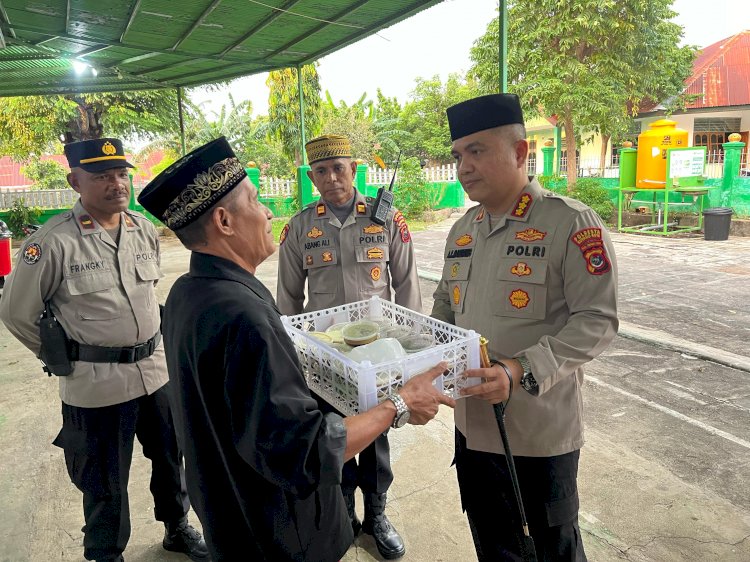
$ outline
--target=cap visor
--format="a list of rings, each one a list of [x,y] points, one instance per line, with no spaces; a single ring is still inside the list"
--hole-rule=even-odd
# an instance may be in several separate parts
[[[125,160],[104,160],[104,161],[85,164],[79,164],[80,168],[90,173],[95,173],[104,171],[109,169],[126,167],[130,168],[134,168],[136,167]]]

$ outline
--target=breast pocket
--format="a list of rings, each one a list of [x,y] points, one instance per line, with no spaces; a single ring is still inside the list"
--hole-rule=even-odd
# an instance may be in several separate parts
[[[67,288],[75,303],[77,317],[82,320],[110,320],[119,318],[121,315],[115,291],[115,281],[110,272],[106,272],[101,274],[80,276],[66,279]]]
[[[160,269],[158,264],[154,261],[135,264],[137,282],[141,283],[145,283],[153,285],[164,276]]]
[[[511,257],[502,259],[498,270],[499,292],[492,305],[494,314],[498,316],[519,318],[544,319],[546,315],[546,303],[547,289],[545,285],[546,280],[547,262],[543,260]]]
[[[387,277],[387,266],[389,259],[389,247],[384,245],[371,245],[367,246],[359,246],[355,247],[358,272],[358,278],[360,285],[360,292],[364,298],[374,295],[380,295],[388,288]]]

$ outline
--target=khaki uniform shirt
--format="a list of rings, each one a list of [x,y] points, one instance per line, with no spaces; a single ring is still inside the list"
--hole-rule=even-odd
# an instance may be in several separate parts
[[[308,284],[308,296],[304,312],[318,310],[367,299],[376,295],[390,302],[392,285],[396,303],[421,313],[421,292],[410,233],[402,214],[392,207],[384,226],[371,222],[372,201],[355,190],[355,201],[352,213],[342,224],[322,199],[308,206],[293,217],[285,227],[280,237],[277,305],[282,314],[293,315],[302,313],[305,296],[305,279]]]
[[[36,355],[40,353],[39,320],[46,301],[51,301],[51,309],[71,340],[84,344],[107,347],[131,346],[148,341],[160,328],[160,316],[154,286],[161,275],[158,236],[154,227],[144,216],[129,210],[121,214],[119,245],[115,245],[108,233],[88,214],[79,201],[73,208],[52,218],[24,244],[15,267],[7,281],[0,304],[0,317],[11,333]],[[58,377],[60,396],[65,404],[80,407],[101,407],[121,403],[154,392],[168,381],[163,347],[159,345],[154,354],[134,364],[75,362],[71,375]]]
[[[473,329],[487,338],[490,358],[526,356],[539,387],[538,397],[519,387],[514,389],[506,414],[506,424],[513,455],[543,457],[559,455],[579,449],[583,444],[583,410],[582,405],[583,365],[601,353],[616,335],[618,324],[616,309],[617,283],[615,256],[609,236],[598,215],[582,203],[543,190],[536,180],[531,180],[511,210],[490,228],[490,217],[480,205],[471,209],[452,228],[447,241],[442,279],[434,295],[435,300],[432,316],[464,328]],[[474,398],[457,400],[455,422],[471,449],[497,453],[504,452],[491,403]]]

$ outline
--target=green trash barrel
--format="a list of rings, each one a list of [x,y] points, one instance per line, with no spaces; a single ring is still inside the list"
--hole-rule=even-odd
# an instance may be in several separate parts
[[[733,212],[732,208],[726,207],[718,207],[703,210],[704,225],[704,240],[720,241],[728,239],[731,222],[731,216]]]

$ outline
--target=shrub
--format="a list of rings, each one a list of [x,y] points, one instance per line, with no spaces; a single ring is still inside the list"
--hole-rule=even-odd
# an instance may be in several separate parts
[[[394,188],[396,192],[396,206],[407,219],[417,219],[421,217],[423,213],[431,208],[430,195],[429,197],[428,185],[418,159],[413,157],[405,160],[402,165],[401,170],[398,176],[398,182]]]
[[[579,178],[574,185],[571,196],[592,208],[602,219],[606,223],[612,222],[611,221],[615,205],[611,200],[608,193],[595,178]]]
[[[41,215],[42,210],[38,207],[29,207],[25,205],[25,200],[21,198],[15,201],[7,214],[7,225],[13,234],[13,238],[20,239],[26,238],[23,229],[23,225],[28,224],[35,224]]]
[[[53,190],[70,188],[67,179],[67,170],[57,162],[53,160],[41,160],[37,157],[31,160],[25,165],[21,167],[21,173],[32,181],[32,189],[39,189],[37,190],[49,189]]]

